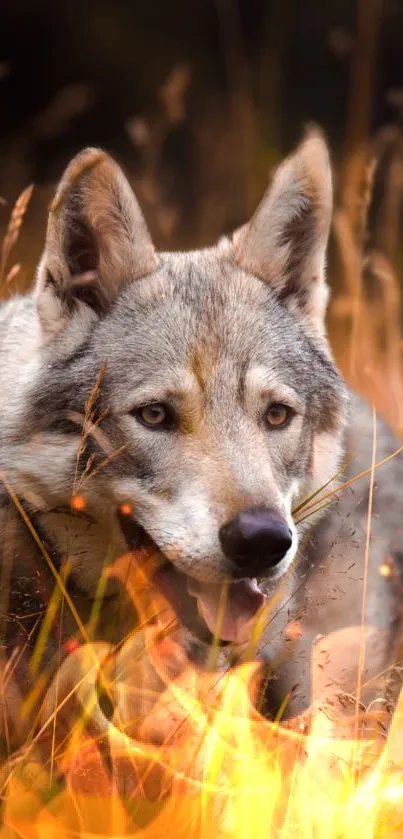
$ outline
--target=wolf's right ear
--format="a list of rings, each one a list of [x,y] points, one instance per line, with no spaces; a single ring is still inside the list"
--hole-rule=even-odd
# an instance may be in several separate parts
[[[325,277],[326,250],[332,214],[332,181],[330,161],[327,146],[319,131],[311,130],[296,151],[279,166],[270,186],[250,223],[246,225],[233,236],[233,252],[236,263],[247,272],[256,275],[268,284],[283,302],[316,331],[324,333],[324,319],[327,300],[327,289]]]
[[[56,334],[76,309],[86,304],[85,311],[93,316],[105,314],[123,284],[156,271],[158,260],[145,221],[131,187],[117,164],[104,151],[88,149],[75,157],[66,170],[50,208],[44,252],[38,270],[35,294],[39,316],[46,334]]]

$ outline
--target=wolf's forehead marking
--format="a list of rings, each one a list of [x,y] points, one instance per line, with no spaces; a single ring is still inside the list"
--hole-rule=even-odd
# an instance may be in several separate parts
[[[218,336],[211,331],[209,335],[203,334],[199,335],[197,339],[190,344],[186,359],[186,367],[190,374],[196,381],[201,393],[205,395],[214,380],[216,379],[225,358],[224,348]]]
[[[208,360],[203,349],[196,346],[191,346],[188,356],[188,364],[190,372],[193,374],[202,392],[204,392],[206,388],[208,379],[211,372],[211,355]]]

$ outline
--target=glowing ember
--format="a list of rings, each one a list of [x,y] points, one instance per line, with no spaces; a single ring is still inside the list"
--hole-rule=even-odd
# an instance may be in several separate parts
[[[66,652],[71,653],[72,653],[79,649],[79,642],[75,639],[71,638],[73,639],[70,639],[64,643],[64,648]]]
[[[292,640],[296,640],[302,637],[303,632],[301,623],[298,621],[293,621],[288,623],[285,629],[285,633],[286,637]]]
[[[70,506],[72,510],[76,511],[80,511],[84,510],[86,506],[86,502],[84,498],[82,496],[78,495],[73,495],[70,499]]]
[[[123,503],[122,505],[121,503],[119,510],[121,514],[130,516],[133,512],[133,508],[132,504],[128,503]]]

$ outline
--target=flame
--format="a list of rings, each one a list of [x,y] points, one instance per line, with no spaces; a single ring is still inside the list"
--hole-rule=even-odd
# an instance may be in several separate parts
[[[145,839],[203,839],[209,837],[240,839],[297,839],[362,839],[403,835],[403,692],[399,699],[387,738],[372,723],[348,714],[336,693],[331,700],[320,697],[304,716],[283,724],[270,722],[255,709],[260,672],[257,662],[246,662],[225,673],[202,672],[187,658],[182,631],[167,602],[151,582],[156,560],[151,550],[121,556],[109,572],[124,580],[139,613],[139,627],[118,650],[104,644],[73,645],[50,690],[43,711],[41,732],[16,759],[4,763],[2,775],[3,819],[0,838],[47,839],[55,837],[141,837]],[[343,630],[339,639],[343,650],[347,639]],[[102,703],[102,695],[110,704],[108,715]],[[292,634],[299,626],[290,625]]]

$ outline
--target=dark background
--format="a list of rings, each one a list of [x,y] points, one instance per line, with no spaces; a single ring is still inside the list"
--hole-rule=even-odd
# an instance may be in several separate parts
[[[188,246],[210,241],[217,235],[244,221],[260,197],[274,164],[300,138],[306,124],[312,121],[320,124],[330,139],[336,167],[384,126],[399,126],[403,107],[403,0],[170,0],[68,0],[3,0],[0,10],[0,195],[3,199],[0,222],[4,229],[13,202],[29,182],[37,185],[26,219],[26,260],[35,259],[40,247],[46,201],[51,187],[72,155],[88,143],[110,150],[122,164],[135,185],[158,245],[170,247]]]

